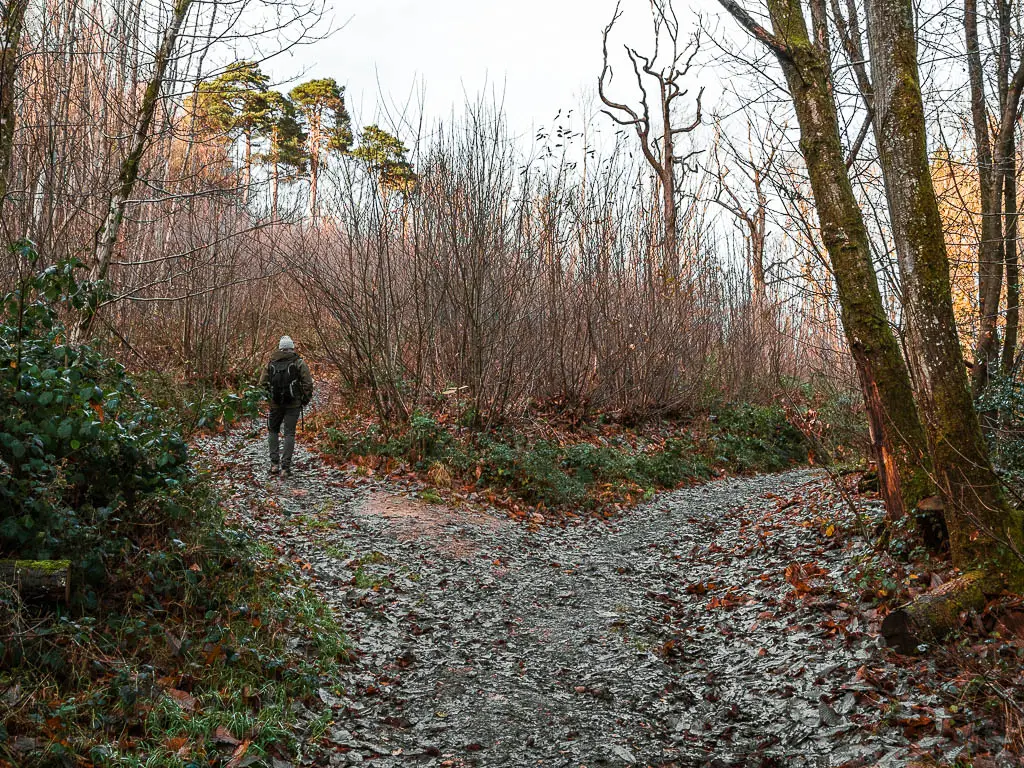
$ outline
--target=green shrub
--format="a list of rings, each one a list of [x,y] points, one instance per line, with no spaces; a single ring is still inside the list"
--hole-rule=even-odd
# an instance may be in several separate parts
[[[386,438],[375,425],[353,436],[335,428],[326,430],[328,450],[339,456],[384,456],[407,462],[415,469],[425,470],[438,461],[465,486],[495,490],[533,506],[592,509],[613,502],[644,497],[654,490],[675,488],[687,481],[710,476],[714,467],[733,472],[776,471],[806,460],[807,453],[803,435],[787,421],[785,413],[779,407],[744,405],[720,408],[710,424],[710,435],[685,433],[642,448],[622,444],[581,442],[564,445],[547,440],[530,441],[526,435],[510,430],[503,432],[473,432],[467,437],[461,427],[451,431],[428,414],[416,411],[403,431]]]
[[[672,488],[689,479],[702,478],[710,476],[710,468],[697,446],[688,438],[675,438],[667,440],[662,450],[642,454],[636,457],[635,466],[635,474],[643,479],[643,485],[647,487]]]
[[[92,287],[79,285],[74,278],[75,262],[66,262],[43,272],[24,277],[16,290],[0,299],[0,543],[1,551],[32,559],[70,557],[93,581],[102,574],[104,559],[129,547],[126,537],[109,534],[155,516],[170,527],[191,513],[178,500],[188,475],[185,444],[178,434],[164,425],[160,412],[140,397],[121,366],[88,347],[72,345],[58,316],[59,309],[79,309],[89,298]],[[26,248],[21,255],[31,266],[36,258]]]
[[[152,405],[168,416],[167,420],[184,436],[190,436],[203,429],[230,425],[244,418],[252,418],[261,414],[266,400],[266,391],[250,383],[243,386],[238,392],[230,391],[206,381],[181,381],[159,372],[144,372],[133,377],[137,388]]]
[[[588,443],[573,444],[565,449],[564,465],[572,470],[580,482],[588,485],[597,482],[615,482],[631,480],[636,468],[636,460],[627,452],[615,447],[604,445],[599,446]]]
[[[746,472],[757,471],[778,471],[807,460],[807,446],[803,434],[789,422],[784,411],[777,405],[762,406],[747,404],[740,404],[719,408],[713,413],[714,427],[711,437],[714,448],[714,462],[730,471]]]
[[[414,460],[423,461],[443,457],[446,448],[451,440],[449,433],[440,426],[435,419],[428,414],[417,410],[411,415],[408,428],[407,438]]]

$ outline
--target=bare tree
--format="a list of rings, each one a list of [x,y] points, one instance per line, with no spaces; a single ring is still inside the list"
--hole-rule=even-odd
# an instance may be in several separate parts
[[[753,126],[748,122],[746,152],[738,146],[719,128],[716,132],[713,171],[716,183],[714,195],[711,199],[731,215],[742,230],[745,248],[745,260],[751,276],[752,294],[755,313],[762,314],[767,306],[765,251],[767,238],[768,206],[768,170],[774,166],[779,149],[775,145],[767,147],[764,154],[755,157],[751,137]],[[731,179],[733,168],[742,176],[741,180]],[[718,155],[720,149],[726,153],[728,161]],[[747,196],[741,187],[746,187]]]
[[[1012,367],[1018,323],[1018,305],[1016,224],[1016,126],[1024,83],[1024,58],[1011,75],[1012,3],[1008,0],[996,0],[996,29],[989,31],[998,41],[995,81],[998,103],[995,113],[989,108],[982,57],[979,42],[977,0],[964,0],[964,23],[971,102],[971,112],[979,177],[981,230],[977,261],[978,267],[979,321],[972,372],[974,394],[980,394],[999,363],[998,323],[1005,263],[1007,298],[1006,338],[1003,353],[1003,367],[1008,370]]]
[[[117,185],[111,195],[105,220],[96,233],[96,246],[90,273],[91,279],[104,280],[107,275],[124,216],[125,209],[139,175],[140,164],[148,143],[151,139],[151,126],[159,104],[168,68],[174,56],[178,37],[193,0],[176,0],[172,12],[153,62],[153,72],[146,87],[136,120],[129,150],[122,162]]]
[[[702,122],[702,87],[695,98],[695,115],[692,121],[677,127],[674,113],[676,100],[688,95],[689,90],[683,86],[699,48],[699,37],[684,42],[677,16],[670,0],[652,0],[651,5],[654,33],[654,52],[648,57],[629,46],[624,46],[635,76],[640,95],[639,108],[612,100],[607,94],[613,75],[608,50],[609,35],[622,14],[618,3],[611,20],[602,32],[603,68],[598,83],[599,96],[607,108],[605,112],[618,124],[632,127],[640,142],[641,151],[658,180],[661,193],[664,234],[662,268],[665,279],[674,279],[679,275],[677,167],[686,170],[686,163],[697,153],[691,152],[680,154],[676,137],[694,131]],[[668,39],[667,64],[659,62],[663,37]],[[649,97],[644,75],[654,81],[655,97]],[[652,117],[651,100],[657,110]]]

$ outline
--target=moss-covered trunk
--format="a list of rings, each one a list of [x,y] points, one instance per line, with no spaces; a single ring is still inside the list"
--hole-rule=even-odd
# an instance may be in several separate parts
[[[965,570],[984,569],[998,581],[1024,587],[1024,561],[1012,550],[1024,551],[1024,529],[1020,512],[1006,505],[988,455],[971,395],[966,369],[954,320],[947,253],[927,155],[925,121],[919,82],[911,0],[871,0],[868,4],[868,35],[875,94],[876,133],[894,240],[903,286],[909,341],[909,357],[918,387],[918,404],[927,433],[935,476],[945,502],[945,514],[954,563]]]
[[[883,307],[864,220],[852,188],[840,140],[838,120],[829,78],[828,59],[810,38],[800,3],[796,0],[768,0],[775,37],[785,42],[785,55],[779,56],[792,96],[800,129],[800,146],[809,173],[823,241],[829,255],[839,295],[844,330],[856,364],[865,399],[879,471],[880,486],[891,516],[899,517],[930,492],[924,432],[915,408],[909,373]]]
[[[888,614],[882,624],[881,632],[887,643],[905,653],[914,653],[921,643],[940,639],[962,624],[965,612],[982,608],[985,602],[986,573],[979,571],[974,571],[963,575],[918,598],[912,602]]]

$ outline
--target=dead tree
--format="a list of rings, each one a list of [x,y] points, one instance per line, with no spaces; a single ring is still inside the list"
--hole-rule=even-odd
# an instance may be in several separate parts
[[[777,151],[777,146],[766,147],[766,154],[756,158],[753,153],[753,142],[750,138],[751,127],[748,122],[748,145],[746,153],[735,146],[731,140],[720,131],[716,142],[713,174],[716,181],[715,193],[711,200],[733,216],[743,235],[746,261],[750,273],[752,302],[755,312],[761,315],[767,306],[765,251],[767,236],[768,195],[766,190],[767,172],[774,164]],[[724,147],[729,159],[729,166],[718,157],[718,147]],[[742,177],[738,182],[733,181],[730,177],[734,167]],[[742,197],[741,185],[748,188],[747,198]]]
[[[648,57],[629,46],[624,46],[640,92],[639,106],[635,108],[627,104],[614,101],[606,94],[613,77],[608,50],[608,40],[611,30],[622,14],[618,3],[611,20],[603,31],[603,68],[598,83],[599,96],[608,109],[602,110],[620,125],[632,127],[638,137],[643,155],[657,178],[662,200],[661,210],[664,230],[663,251],[661,267],[664,279],[671,280],[679,276],[677,167],[686,170],[686,164],[696,153],[679,154],[676,137],[694,131],[702,122],[702,87],[695,98],[695,115],[692,122],[676,127],[673,122],[675,102],[690,93],[683,85],[699,49],[698,37],[685,42],[682,38],[679,21],[670,0],[652,0],[651,5],[654,31],[654,52]],[[663,37],[667,38],[670,48],[665,65],[658,61]],[[646,83],[651,81],[655,85],[656,113],[652,117],[651,100]]]

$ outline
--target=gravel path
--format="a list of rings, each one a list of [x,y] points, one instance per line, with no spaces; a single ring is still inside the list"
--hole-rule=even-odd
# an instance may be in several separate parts
[[[878,717],[860,704],[874,702],[873,685],[856,672],[879,654],[877,642],[843,600],[837,573],[853,553],[823,534],[812,513],[793,500],[824,478],[817,470],[718,481],[664,495],[610,523],[587,523],[568,528],[526,526],[496,514],[457,511],[403,496],[395,488],[327,467],[299,446],[296,477],[285,480],[267,477],[262,438],[251,428],[202,441],[200,448],[218,464],[236,522],[302,565],[334,607],[360,655],[346,672],[346,691],[320,693],[335,714],[315,764],[542,766],[773,766],[903,765],[907,741],[899,729],[878,729]],[[784,578],[787,564],[811,562],[805,579],[832,578],[825,595],[809,601]]]

